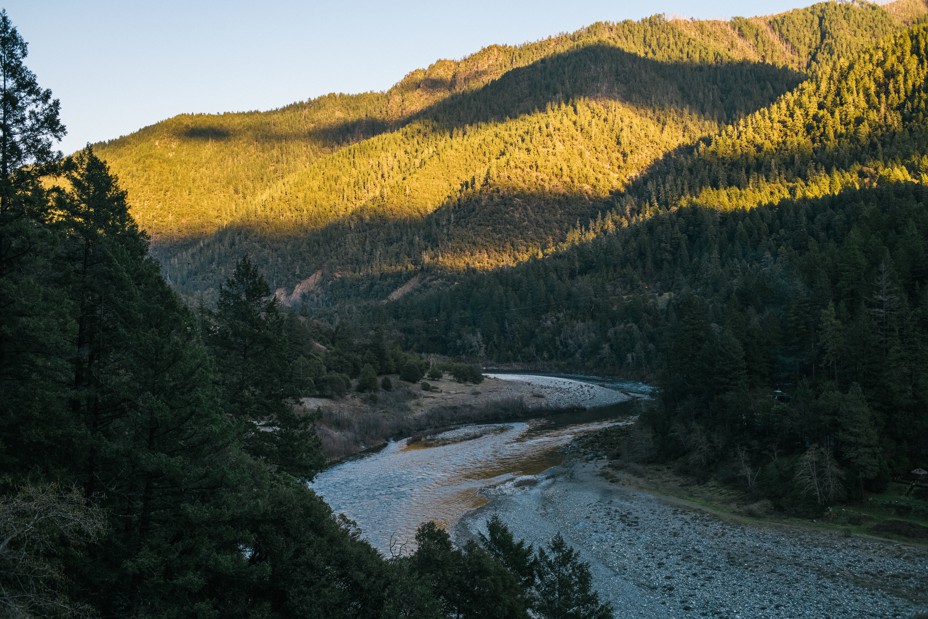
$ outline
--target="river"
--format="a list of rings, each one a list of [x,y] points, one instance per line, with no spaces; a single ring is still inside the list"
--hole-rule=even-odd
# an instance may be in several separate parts
[[[536,476],[562,462],[562,448],[577,436],[621,422],[612,408],[608,413],[577,413],[572,421],[559,418],[510,423],[473,425],[432,435],[426,440],[410,443],[409,439],[392,442],[376,453],[347,461],[320,473],[311,486],[338,513],[344,514],[358,525],[364,537],[385,556],[410,550],[416,528],[425,522],[435,521],[451,531],[461,517],[487,503],[487,491],[493,488],[532,483]]]
[[[579,435],[613,424],[629,422],[618,410],[567,415],[557,419],[469,426],[437,434],[424,441],[397,440],[378,452],[341,463],[322,472],[311,486],[338,512],[357,522],[363,537],[387,557],[412,551],[416,527],[429,520],[440,522],[459,543],[481,532],[488,517],[497,513],[519,537],[539,546],[559,532],[591,567],[596,589],[625,617],[647,619],[667,617],[912,617],[928,610],[928,549],[831,533],[737,524],[628,486],[607,482],[598,474],[603,462],[565,459],[562,448]]]

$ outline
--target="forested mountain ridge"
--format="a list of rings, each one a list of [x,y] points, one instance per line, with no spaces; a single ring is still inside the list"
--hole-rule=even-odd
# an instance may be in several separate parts
[[[411,74],[388,92],[352,96],[332,95],[272,112],[177,117],[98,148],[129,191],[134,215],[154,237],[154,249],[171,281],[186,293],[213,288],[242,252],[251,253],[275,285],[290,287],[316,272],[392,276],[377,295],[383,298],[417,268],[453,269],[516,264],[578,240],[578,230],[615,208],[614,195],[675,149],[695,143],[773,102],[833,59],[872,45],[927,11],[923,2],[908,1],[881,8],[866,3],[827,3],[770,17],[703,22],[656,17],[638,22],[597,24],[578,32],[518,47],[492,46],[459,62],[443,61]]]
[[[616,208],[581,234],[586,239],[540,261],[463,277],[455,288],[432,291],[382,307],[416,348],[498,361],[545,363],[648,376],[660,385],[660,397],[633,437],[618,449],[626,460],[673,460],[690,474],[727,480],[785,509],[817,514],[836,501],[859,499],[922,466],[928,457],[924,442],[928,385],[928,192],[928,122],[928,24],[895,34],[880,44],[828,66],[774,104],[740,120],[713,137],[670,154],[616,197]]]
[[[635,371],[639,362],[658,358],[645,352],[655,341],[640,331],[652,320],[636,309],[632,341],[613,338],[631,299],[650,305],[667,294],[694,287],[717,268],[718,256],[729,250],[751,251],[755,260],[778,251],[764,226],[753,237],[749,230],[739,236],[735,248],[724,247],[721,239],[709,237],[705,248],[691,238],[692,209],[703,214],[743,210],[802,199],[812,200],[860,189],[909,183],[925,185],[928,142],[925,119],[928,67],[928,25],[911,28],[831,70],[824,70],[770,107],[749,116],[715,137],[668,155],[614,199],[617,206],[575,236],[582,241],[547,259],[462,280],[456,289],[404,301],[396,310],[405,320],[438,320],[435,331],[422,325],[412,331],[441,334],[444,343],[422,343],[420,347],[467,353],[460,343],[479,336],[490,358],[549,360],[608,363],[617,371]],[[581,340],[611,346],[611,354],[567,344],[564,328],[576,329],[578,321],[588,325]],[[510,330],[524,323],[529,346]],[[763,249],[747,249],[758,242]],[[604,331],[588,329],[594,323]],[[863,265],[859,277],[866,278]]]

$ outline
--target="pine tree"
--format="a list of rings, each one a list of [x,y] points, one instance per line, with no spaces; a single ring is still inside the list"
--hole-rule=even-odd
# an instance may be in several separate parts
[[[44,165],[54,162],[60,156],[52,147],[53,143],[65,135],[65,129],[59,118],[59,101],[51,98],[51,91],[40,87],[35,76],[23,63],[27,55],[27,45],[13,26],[5,10],[0,12],[0,214],[13,210],[17,195],[23,187],[34,182],[42,171]]]
[[[37,181],[47,164],[57,160],[50,144],[65,133],[58,117],[58,103],[51,100],[50,91],[39,88],[35,76],[25,67],[26,45],[4,11],[0,10],[0,472],[0,487],[15,480],[16,476],[30,470],[47,472],[67,463],[57,445],[66,443],[73,426],[61,405],[65,398],[67,369],[66,354],[70,325],[68,298],[53,279],[54,270],[49,263],[57,242],[56,236],[45,224],[43,216],[48,204],[46,193]]]
[[[225,408],[241,427],[246,452],[303,479],[310,479],[323,463],[311,417],[297,415],[289,400],[299,395],[295,388],[297,383],[291,373],[284,336],[284,323],[278,305],[262,275],[246,256],[239,261],[232,275],[221,287],[216,309],[207,315],[208,327],[207,340],[212,349],[217,363],[218,381]]]
[[[563,538],[558,533],[550,543],[546,552],[544,548],[538,548],[534,602],[532,608],[541,617],[553,619],[610,619],[613,615],[611,605],[601,602],[598,595],[592,586],[592,578],[589,566],[580,559],[574,549],[567,545]]]

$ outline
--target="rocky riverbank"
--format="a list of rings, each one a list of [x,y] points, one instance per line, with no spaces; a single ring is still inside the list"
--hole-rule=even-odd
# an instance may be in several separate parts
[[[299,402],[299,411],[317,416],[316,426],[326,458],[336,461],[385,444],[387,440],[462,424],[522,420],[557,411],[596,408],[618,404],[636,396],[618,390],[567,378],[524,374],[490,374],[480,384],[463,384],[446,377],[424,381],[427,385],[405,383],[394,377],[392,390],[373,393],[351,393],[337,399],[305,398]]]
[[[534,544],[546,543],[557,531],[590,563],[598,591],[615,606],[619,616],[633,618],[800,618],[913,617],[928,611],[928,548],[779,526],[754,526],[731,522],[635,487],[607,481],[599,474],[603,462],[577,459],[546,472],[530,483],[523,479],[485,490],[489,503],[460,521],[454,533],[460,542],[477,533],[492,514],[498,513],[516,535]]]

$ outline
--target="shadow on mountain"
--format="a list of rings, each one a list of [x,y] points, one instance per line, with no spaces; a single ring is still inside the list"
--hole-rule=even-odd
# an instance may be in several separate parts
[[[729,303],[743,304],[756,319],[754,337],[762,337],[767,318],[760,318],[775,307],[807,308],[816,292],[806,284],[815,281],[822,250],[828,256],[857,230],[880,229],[887,239],[907,237],[910,256],[925,255],[913,222],[923,231],[928,224],[923,207],[928,190],[918,183],[890,183],[871,188],[851,189],[820,198],[793,200],[725,213],[697,207],[667,212],[632,224],[613,235],[601,237],[545,259],[526,262],[513,268],[464,274],[453,279],[454,286],[420,287],[421,295],[412,295],[374,315],[378,324],[393,324],[422,349],[451,355],[466,353],[464,346],[479,334],[480,349],[491,359],[514,361],[552,361],[587,364],[615,364],[614,370],[630,371],[655,353],[646,331],[666,328],[666,305],[672,297],[696,294],[715,295],[721,307]],[[867,247],[869,270],[856,273],[849,281],[862,283],[859,293],[865,297],[885,248]],[[898,267],[910,281],[928,282],[928,271],[920,261],[907,261]],[[771,356],[770,374],[780,376],[791,363]],[[791,329],[804,319],[814,328],[819,318],[815,312],[806,318],[790,318]],[[805,263],[805,276],[795,271]]]
[[[363,118],[341,123],[330,123],[323,127],[315,128],[309,131],[310,136],[314,139],[320,140],[327,144],[344,145],[359,142],[376,136],[394,129],[397,125],[379,118]]]
[[[883,115],[874,107],[861,109],[852,91],[865,86],[870,73],[864,73],[849,85],[836,75],[841,88],[831,99],[818,99],[809,89],[744,126],[741,135],[706,138],[674,150],[653,163],[624,191],[596,201],[576,192],[526,192],[506,186],[488,186],[462,194],[422,217],[391,218],[362,210],[314,231],[269,220],[242,221],[211,236],[183,241],[171,248],[158,248],[158,254],[171,257],[164,267],[173,283],[185,292],[214,288],[239,256],[250,253],[274,284],[289,288],[320,269],[372,281],[408,277],[418,270],[436,267],[457,272],[520,264],[539,256],[550,256],[556,248],[599,246],[585,241],[616,229],[639,227],[644,211],[650,217],[693,201],[705,189],[727,190],[752,189],[754,193],[730,195],[740,204],[721,203],[723,209],[756,207],[804,194],[803,183],[812,188],[805,195],[837,194],[855,188],[905,180],[910,174],[898,166],[904,162],[917,168],[910,176],[917,179],[928,138],[924,121],[924,83],[914,81],[907,91],[898,93]],[[815,112],[824,101],[840,112],[792,140],[781,131]],[[852,111],[873,122],[850,127],[840,124]],[[710,146],[713,139],[723,146]]]
[[[152,254],[159,259],[167,279],[184,294],[190,296],[206,290],[207,298],[229,274],[236,260],[246,253],[260,266],[273,286],[289,289],[318,270],[340,274],[405,273],[414,269],[434,267],[452,271],[489,268],[499,261],[514,264],[537,254],[537,249],[562,242],[577,221],[586,221],[608,206],[600,201],[593,201],[580,194],[536,194],[516,193],[498,189],[491,194],[470,196],[447,204],[420,218],[395,218],[362,211],[315,230],[272,231],[257,223],[228,226],[212,234],[171,240],[160,239],[153,243]]]
[[[738,177],[748,177],[770,167],[770,162],[794,179],[804,179],[808,170],[824,161],[841,162],[844,166],[867,165],[878,144],[885,155],[905,159],[921,152],[925,139],[901,139],[895,131],[874,132],[859,145],[824,145],[806,154],[784,150],[770,155],[771,161],[755,156],[706,159],[699,155],[698,141],[667,154],[636,179],[626,191],[601,200],[574,193],[524,193],[498,187],[459,198],[422,217],[392,218],[362,210],[317,230],[276,231],[259,222],[226,227],[215,234],[155,244],[152,252],[162,260],[167,279],[186,295],[204,292],[208,300],[240,256],[248,253],[265,272],[271,284],[292,291],[295,284],[319,270],[333,275],[330,281],[353,282],[350,286],[339,288],[338,295],[356,299],[383,299],[421,269],[457,272],[524,263],[564,245],[586,246],[591,222],[611,214],[630,226],[639,213],[635,210],[622,210],[622,199],[630,200],[636,210],[658,199],[681,195],[673,187],[686,186],[688,196],[697,196],[702,189],[722,187],[719,177],[731,179],[725,187],[739,187]],[[322,305],[345,300],[334,295],[318,300]],[[673,204],[657,200],[662,212]],[[863,186],[876,182],[875,178],[861,179]],[[753,202],[742,207],[762,206]]]
[[[194,140],[202,140],[207,141],[214,140],[223,141],[232,137],[232,132],[224,128],[213,125],[190,126],[179,132],[179,137]]]
[[[450,96],[420,112],[403,119],[397,126],[417,120],[428,120],[447,130],[477,123],[498,122],[543,110],[550,105],[567,103],[576,98],[604,98],[660,113],[670,110],[685,111],[720,122],[729,122],[764,107],[805,79],[803,75],[789,69],[761,63],[739,62],[704,64],[681,62],[662,62],[642,57],[611,46],[598,44],[551,56],[524,67],[514,69],[479,89]],[[451,90],[450,80],[422,80],[421,88]],[[329,134],[352,133],[347,122],[345,128],[332,127],[326,130]]]

